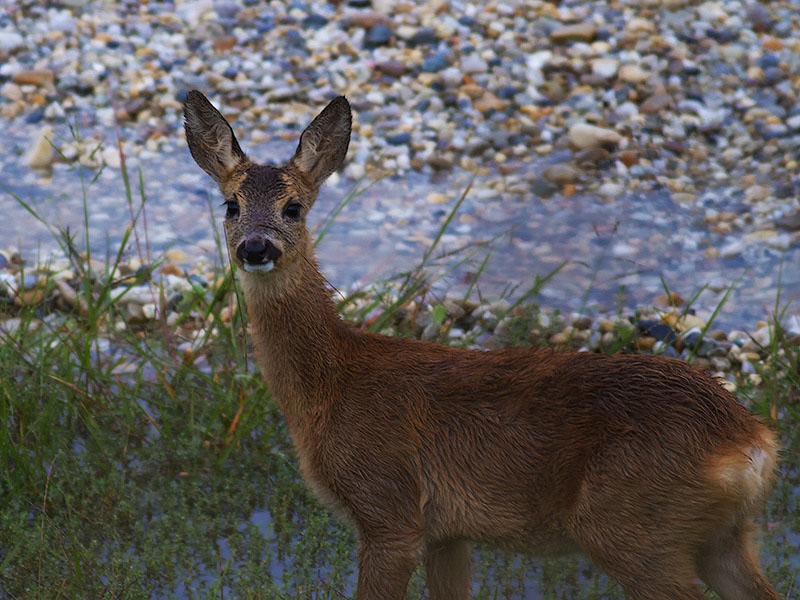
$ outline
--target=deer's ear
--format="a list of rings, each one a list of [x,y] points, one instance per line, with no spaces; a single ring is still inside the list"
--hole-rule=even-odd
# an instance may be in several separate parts
[[[220,185],[224,182],[234,169],[248,160],[238,143],[231,127],[222,115],[207,99],[202,93],[192,89],[188,94],[184,104],[184,124],[187,142],[191,153],[197,164],[204,170]]]
[[[299,171],[305,175],[314,187],[319,187],[327,177],[341,166],[345,158],[349,144],[350,138],[352,118],[350,106],[344,96],[339,96],[331,101],[327,106],[311,123],[302,134],[294,157],[290,161]]]

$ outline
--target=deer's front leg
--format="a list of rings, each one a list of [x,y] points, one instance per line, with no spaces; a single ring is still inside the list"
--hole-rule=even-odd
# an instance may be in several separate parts
[[[449,540],[441,543],[429,543],[426,547],[424,563],[426,571],[426,578],[431,600],[465,600],[471,597],[471,556],[472,546],[471,542],[464,540]]]
[[[358,553],[358,582],[355,600],[403,600],[409,580],[414,569],[420,560],[422,543],[420,535],[397,533],[391,536],[370,537],[362,535],[361,543]]]

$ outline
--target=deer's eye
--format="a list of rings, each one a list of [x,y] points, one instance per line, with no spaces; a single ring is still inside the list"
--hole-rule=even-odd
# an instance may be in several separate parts
[[[233,200],[223,202],[226,207],[226,212],[225,219],[232,219],[238,217],[239,213],[239,206],[237,202]]]
[[[284,207],[283,212],[284,217],[291,220],[297,220],[301,217],[302,211],[302,207],[300,203],[294,202],[290,202]]]

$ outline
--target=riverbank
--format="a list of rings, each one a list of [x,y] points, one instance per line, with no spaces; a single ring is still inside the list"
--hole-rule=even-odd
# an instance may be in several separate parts
[[[584,290],[591,289],[588,304],[607,309],[621,296],[630,308],[650,304],[666,284],[687,299],[708,283],[696,306],[710,314],[732,282],[741,281],[717,318],[732,330],[767,319],[779,287],[786,299],[800,292],[800,269],[779,267],[800,263],[797,157],[800,143],[798,22],[791,2],[751,3],[728,1],[699,3],[509,2],[400,4],[345,2],[337,4],[194,2],[109,3],[76,1],[50,8],[31,2],[11,2],[0,23],[0,114],[8,123],[0,137],[10,150],[0,157],[4,186],[72,228],[84,227],[81,206],[86,179],[98,178],[88,225],[98,253],[106,236],[118,244],[129,216],[121,174],[123,159],[135,182],[138,167],[149,206],[152,249],[179,247],[191,257],[215,255],[209,200],[217,193],[195,170],[181,137],[181,101],[187,89],[200,88],[223,110],[252,156],[280,163],[290,155],[300,130],[332,95],[347,93],[355,109],[353,139],[345,170],[320,198],[320,215],[335,205],[355,181],[382,179],[360,197],[356,211],[343,211],[322,255],[324,269],[336,286],[349,287],[369,273],[393,274],[420,256],[461,192],[474,177],[472,190],[441,246],[449,251],[477,241],[494,240],[495,251],[482,276],[486,292],[499,297],[507,284],[528,287],[533,276],[569,259],[550,292],[552,304],[569,313],[580,309]],[[0,249],[15,245],[27,256],[52,250],[50,234],[14,202],[0,228]],[[91,172],[82,180],[78,164]]]

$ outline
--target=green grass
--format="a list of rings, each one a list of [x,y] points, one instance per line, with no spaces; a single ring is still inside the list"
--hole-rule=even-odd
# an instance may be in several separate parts
[[[248,358],[247,342],[232,275],[221,255],[212,284],[196,284],[177,298],[167,298],[162,286],[153,296],[160,316],[149,324],[132,320],[125,307],[125,290],[148,279],[155,268],[122,273],[123,257],[136,256],[155,267],[160,260],[149,258],[141,223],[146,215],[144,195],[135,200],[126,174],[124,184],[132,219],[121,243],[98,271],[68,233],[50,229],[71,261],[80,299],[72,309],[54,304],[56,279],[39,274],[45,289],[39,302],[18,306],[7,289],[0,308],[10,320],[0,331],[0,534],[0,598],[346,598],[353,590],[355,538],[311,498],[300,478],[284,421]],[[798,597],[800,530],[800,405],[797,400],[799,351],[777,324],[789,305],[777,298],[773,341],[762,351],[769,359],[761,369],[762,387],[741,380],[742,399],[780,429],[785,450],[778,484],[765,513],[762,554],[772,581],[787,598]],[[475,598],[622,598],[618,587],[581,558],[537,559],[480,548],[475,553]],[[417,268],[347,297],[339,305],[345,317],[365,327],[401,335],[420,335],[424,328],[416,322],[427,312],[444,342],[451,327],[461,324],[430,291],[432,279],[447,274],[454,261],[436,258],[433,245]],[[541,327],[536,295],[557,270],[536,280],[495,324],[506,343],[519,345],[545,340],[556,326]],[[605,350],[633,349],[634,330],[621,324],[619,344]],[[489,246],[470,249],[484,271],[492,250]],[[416,572],[408,598],[424,597],[423,576]],[[437,243],[468,190],[443,223]],[[167,322],[168,304],[178,312],[178,320]],[[33,205],[17,199],[40,219]],[[473,282],[462,301],[478,289]],[[482,334],[479,326],[464,343]]]

